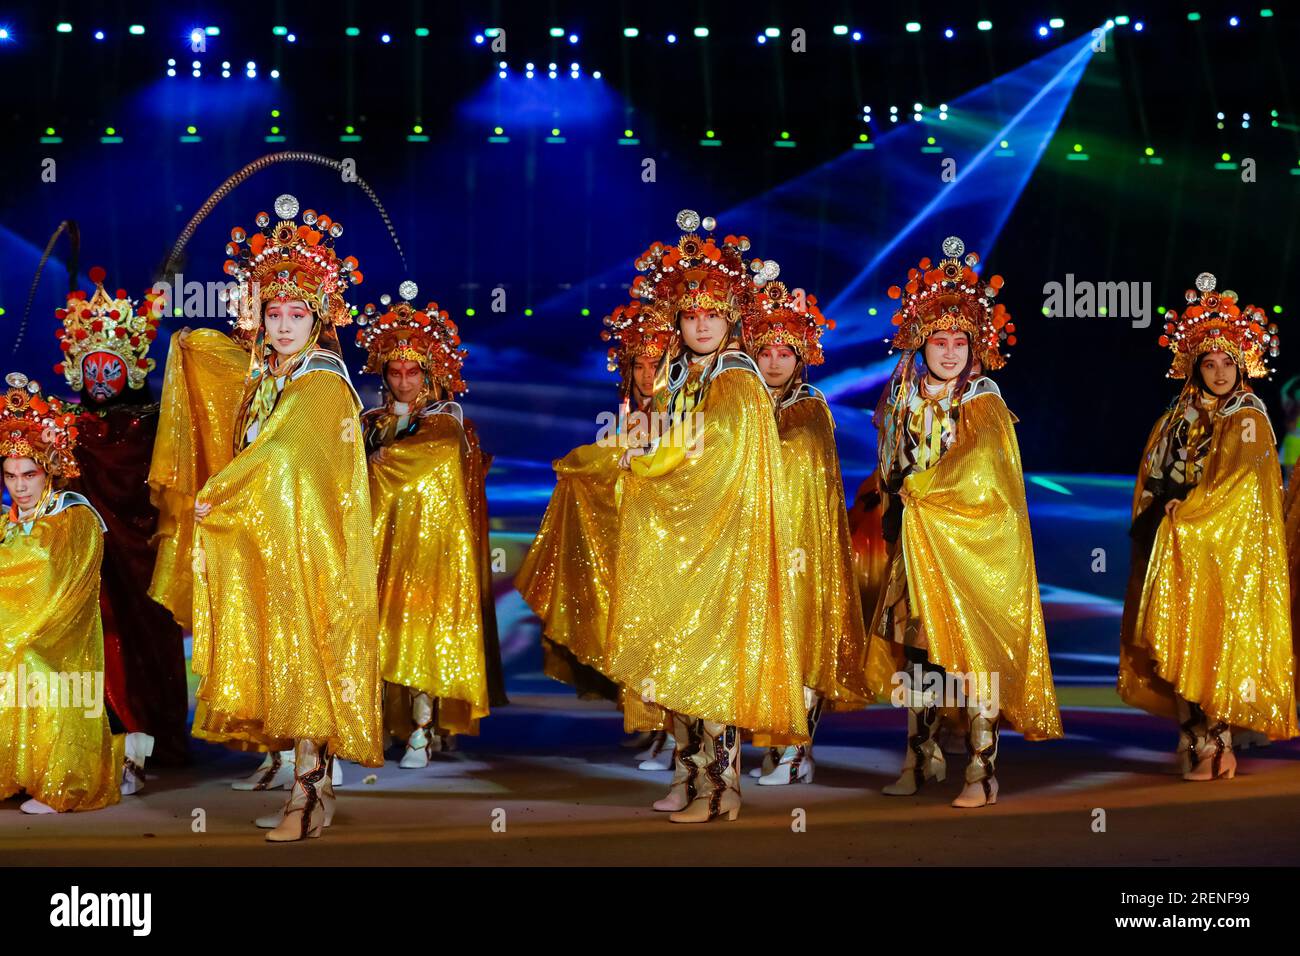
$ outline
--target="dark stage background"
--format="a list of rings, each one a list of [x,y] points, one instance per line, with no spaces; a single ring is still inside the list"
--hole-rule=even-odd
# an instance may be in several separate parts
[[[1053,650],[1109,678],[1126,551],[1126,495],[1149,426],[1174,394],[1154,306],[1178,307],[1199,271],[1268,310],[1283,332],[1278,376],[1259,387],[1282,437],[1286,418],[1278,388],[1300,367],[1287,322],[1295,301],[1300,148],[1295,104],[1300,14],[1293,4],[1151,4],[1149,11],[1071,2],[732,4],[562,3],[62,3],[10,4],[0,11],[0,71],[6,139],[0,162],[0,354],[58,391],[53,315],[67,289],[67,246],[58,246],[22,325],[36,260],[58,222],[75,218],[81,229],[80,288],[89,265],[106,266],[110,284],[143,294],[187,220],[226,176],[262,154],[297,148],[352,160],[389,209],[410,269],[405,272],[376,212],[361,191],[322,167],[279,165],[236,189],[196,231],[182,270],[187,280],[220,280],[225,237],[286,191],[345,224],[338,248],[361,259],[360,305],[411,277],[459,323],[470,350],[465,406],[498,459],[489,486],[496,533],[518,553],[530,538],[552,487],[550,461],[595,436],[597,414],[616,400],[599,335],[601,316],[625,300],[634,258],[653,240],[675,240],[674,214],[686,206],[719,218],[719,231],[748,234],[758,255],[781,263],[783,281],[812,290],[838,325],[812,378],[832,398],[846,483],[852,491],[874,457],[869,413],[888,369],[889,287],[953,233],[984,257],[986,274],[1001,273],[1021,343],[997,379],[1019,425],[1046,599],[1068,609],[1053,618]],[[1044,317],[1045,283],[1075,281],[1151,283],[1150,327],[1118,317]],[[1088,568],[1099,542],[1116,555],[1103,585]],[[524,618],[499,577],[504,629]],[[493,51],[492,28],[505,28],[506,52]],[[505,311],[492,311],[495,288],[505,289]],[[536,646],[521,629],[506,646]],[[360,354],[344,336],[349,363],[358,370]],[[155,389],[166,357],[160,337]]]

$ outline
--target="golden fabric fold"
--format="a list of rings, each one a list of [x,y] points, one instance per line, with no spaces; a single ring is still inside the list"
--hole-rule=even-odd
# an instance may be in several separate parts
[[[883,535],[880,504],[882,499],[878,472],[873,472],[859,486],[853,507],[847,512],[853,550],[853,565],[859,588],[864,616],[868,628],[884,582],[888,559],[888,547]]]
[[[0,734],[0,800],[21,791],[58,811],[93,810],[119,802],[124,737],[111,735],[103,694],[104,654],[99,599],[103,536],[93,509],[78,504],[34,521],[29,534],[12,526],[0,547]]]
[[[378,580],[380,674],[386,682],[438,698],[439,727],[450,733],[476,733],[478,720],[489,712],[484,646],[478,530],[470,510],[467,487],[469,451],[460,423],[450,413],[423,416],[415,433],[390,444],[371,459],[369,479]],[[412,728],[409,708],[393,732],[409,734]]]
[[[494,458],[484,451],[475,425],[469,418],[465,418],[463,424],[469,451],[467,475],[467,494],[470,512],[477,534],[477,550],[480,573],[480,598],[484,635],[484,652],[489,701],[492,706],[503,706],[510,703],[506,694],[495,601],[493,556],[490,539],[490,520],[486,490],[487,478]]]
[[[374,547],[366,463],[355,395],[342,377],[321,369],[287,382],[277,405],[253,442],[204,485],[197,498],[213,509],[196,527],[192,666],[201,678],[197,696],[204,706],[194,733],[206,739],[247,741],[274,749],[288,749],[295,739],[327,740],[336,756],[374,767],[383,763]]]
[[[777,412],[785,487],[781,501],[790,519],[794,560],[791,592],[797,600],[794,616],[803,639],[804,682],[830,704],[843,708],[865,706],[869,695],[865,670],[867,637],[861,598],[854,570],[850,534],[830,409],[821,398],[811,397],[796,401]]]
[[[182,342],[180,331],[172,336],[165,372],[158,428],[149,475],[150,501],[160,511],[154,543],[158,553],[148,594],[169,610],[182,628],[192,628],[192,549],[195,496],[210,476],[218,472],[232,458],[234,421],[248,367],[248,353],[228,336],[214,329],[196,329]]]
[[[803,695],[803,664],[790,589],[792,541],[784,500],[780,444],[770,398],[756,372],[732,368],[716,375],[699,407],[698,453],[686,454],[668,444],[641,458],[620,483],[619,527],[609,614],[609,677],[627,688],[629,701],[646,692],[661,707],[697,718],[747,728],[755,732],[808,737]]]
[[[926,635],[929,660],[953,675],[976,675],[976,680],[997,680],[997,699],[1002,718],[1031,741],[1063,736],[1046,644],[1019,451],[1010,414],[999,395],[984,392],[961,403],[956,439],[934,466],[904,478],[902,532],[890,560],[904,564],[910,601]],[[901,645],[881,634],[885,589],[873,618],[868,667],[870,685],[878,697],[890,696],[893,675],[906,669]]]
[[[618,519],[614,489],[620,473],[618,462],[625,448],[594,443],[580,446],[552,464],[558,479],[537,534],[514,581],[524,599],[541,620],[544,637],[568,649],[580,662],[606,674],[608,667],[606,646],[611,581],[613,573]]]
[[[1174,694],[1199,705],[1211,719],[1264,733],[1274,740],[1297,737],[1289,585],[1279,464],[1268,417],[1248,404],[1229,415],[1218,414],[1199,483],[1158,527],[1131,633],[1126,634],[1121,649],[1119,692],[1127,703],[1159,715],[1176,718]]]

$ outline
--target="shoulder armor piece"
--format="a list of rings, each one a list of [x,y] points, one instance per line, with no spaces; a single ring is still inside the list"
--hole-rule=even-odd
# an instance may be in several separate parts
[[[83,506],[89,509],[95,517],[101,531],[106,533],[108,529],[102,518],[87,498],[79,493],[68,491],[56,493],[51,507],[46,515],[53,516],[72,507]]]

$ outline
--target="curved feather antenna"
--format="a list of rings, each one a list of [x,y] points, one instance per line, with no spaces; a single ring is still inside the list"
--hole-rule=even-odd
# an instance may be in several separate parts
[[[261,157],[251,162],[225,180],[206,200],[179,235],[162,269],[161,282],[170,283],[179,264],[180,257],[186,245],[199,225],[216,206],[238,186],[258,172],[271,166],[284,162],[304,162],[324,166],[341,172],[343,168],[342,161],[315,153],[302,151],[282,151]],[[371,187],[358,175],[352,179],[370,199],[378,211],[393,241],[402,264],[402,275],[409,274],[402,248],[394,227],[386,210]]]
[[[49,239],[37,266],[19,328],[11,354],[16,355],[22,343],[28,323],[30,312],[44,267],[50,257],[59,237],[66,232],[69,238],[70,254],[68,261],[69,291],[75,290],[77,278],[80,240],[79,229],[75,220],[68,219],[61,222]]]

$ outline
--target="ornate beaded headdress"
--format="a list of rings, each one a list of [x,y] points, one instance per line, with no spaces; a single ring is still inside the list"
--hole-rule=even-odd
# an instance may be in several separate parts
[[[155,361],[146,357],[155,338],[160,317],[152,293],[146,294],[144,310],[136,312],[136,302],[129,298],[125,289],[117,289],[115,296],[108,293],[103,284],[107,272],[97,265],[88,270],[89,277],[96,287],[91,297],[81,290],[70,292],[65,307],[54,312],[63,325],[55,330],[65,357],[53,367],[55,372],[62,375],[73,390],[80,391],[83,377],[83,358],[95,351],[106,351],[118,356],[124,364],[129,388],[142,388],[147,376],[155,367]]]
[[[1276,325],[1268,322],[1263,309],[1253,305],[1237,307],[1238,294],[1230,290],[1216,291],[1217,277],[1207,272],[1196,277],[1194,290],[1188,289],[1184,295],[1188,304],[1181,316],[1174,309],[1167,312],[1164,332],[1158,342],[1172,351],[1173,359],[1168,378],[1187,378],[1200,356],[1212,351],[1221,351],[1229,355],[1246,376],[1259,378],[1270,375],[1268,359],[1278,356],[1280,342]]]
[[[747,348],[753,355],[766,346],[782,345],[792,348],[806,365],[819,365],[825,361],[820,342],[825,330],[835,328],[835,323],[825,318],[818,307],[815,296],[787,289],[784,283],[773,281],[765,284],[763,288],[751,297],[743,317],[743,336]]]
[[[0,410],[0,458],[32,458],[53,476],[67,479],[76,478],[80,473],[74,454],[77,441],[78,409],[55,398],[42,396],[39,384],[19,372],[7,374],[5,381],[8,387],[3,406]]]
[[[657,361],[670,349],[679,334],[673,321],[659,310],[634,300],[617,308],[602,320],[607,328],[601,331],[601,339],[612,343],[607,353],[607,370],[618,371],[626,380],[637,357],[648,357]]]
[[[658,311],[666,322],[674,323],[677,311],[698,308],[716,309],[726,313],[733,322],[737,320],[750,289],[745,277],[745,263],[741,255],[751,247],[747,237],[727,235],[719,246],[711,234],[717,225],[713,217],[701,218],[695,211],[687,209],[677,213],[676,224],[685,232],[675,244],[654,243],[636,259],[635,266],[640,273],[632,283],[631,296],[644,302],[644,307]],[[775,264],[754,260],[755,285],[777,278],[779,267]],[[697,231],[701,228],[710,235],[702,238]]]
[[[468,390],[461,373],[468,350],[462,348],[457,327],[446,311],[440,311],[437,302],[430,302],[420,311],[410,303],[418,294],[418,286],[408,279],[399,285],[400,301],[394,305],[387,294],[380,296],[380,307],[372,303],[366,303],[358,320],[357,343],[369,353],[364,371],[382,375],[389,360],[407,360],[417,362],[428,374],[431,381],[451,393],[462,393]]]
[[[944,258],[935,266],[927,256],[908,272],[908,281],[904,287],[892,286],[887,292],[891,298],[900,299],[900,307],[891,322],[898,327],[891,344],[892,349],[911,351],[921,349],[930,334],[939,330],[959,330],[968,333],[972,348],[986,372],[1005,366],[1006,357],[999,349],[1016,345],[1015,329],[1004,306],[992,303],[1004,283],[1002,277],[995,274],[985,283],[974,269],[980,258],[975,252],[965,253],[964,241],[954,236],[944,239],[942,246]]]
[[[274,208],[278,221],[262,211],[254,218],[259,231],[249,234],[242,226],[232,229],[224,270],[239,282],[230,307],[238,326],[245,331],[255,331],[262,323],[262,304],[273,300],[301,299],[326,328],[351,323],[350,309],[343,296],[350,285],[360,284],[363,278],[355,257],[338,258],[333,243],[344,232],[341,224],[311,209],[303,210],[301,225],[295,219],[300,207],[296,197],[285,193],[275,200]]]

